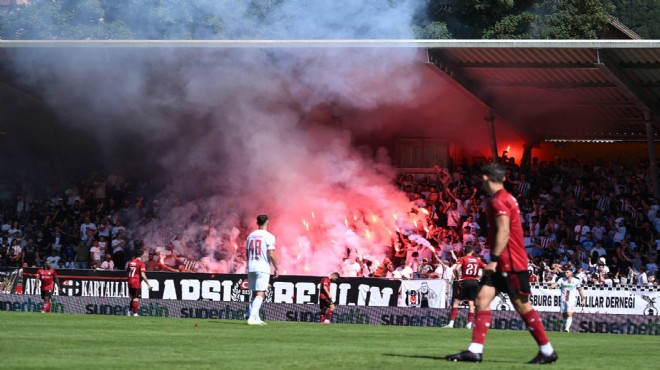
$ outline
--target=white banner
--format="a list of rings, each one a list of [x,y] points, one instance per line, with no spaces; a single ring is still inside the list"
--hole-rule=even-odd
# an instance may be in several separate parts
[[[611,290],[589,289],[585,288],[584,292],[586,303],[582,308],[579,294],[576,295],[576,305],[575,312],[580,313],[611,314],[646,315],[654,316],[658,314],[660,302],[660,291],[650,290],[629,290],[617,288],[612,288]],[[532,288],[532,294],[530,301],[537,311],[548,312],[560,312],[560,290],[541,286]],[[508,296],[502,293],[495,298],[491,305],[491,310],[514,310],[513,306]]]
[[[439,279],[434,279],[432,280],[401,280],[401,293],[399,297],[399,307],[417,307],[440,308],[446,308],[447,290],[447,284],[445,280]]]

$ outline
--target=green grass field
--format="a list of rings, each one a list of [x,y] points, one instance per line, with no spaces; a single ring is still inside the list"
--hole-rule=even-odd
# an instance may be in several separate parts
[[[444,360],[444,355],[465,349],[470,340],[470,331],[463,329],[450,329],[369,325],[325,325],[306,323],[271,322],[265,327],[247,326],[244,322],[234,321],[58,314],[20,313],[2,311],[0,315],[0,369],[34,368],[87,369],[121,368],[168,369],[314,369],[333,368],[356,369],[425,369],[430,368],[463,369],[518,369],[533,366],[523,364],[536,354],[537,348],[528,332],[490,330],[482,364],[449,363]],[[659,368],[660,338],[647,336],[563,333],[548,334],[559,355],[559,361],[551,366],[560,369],[654,369]]]

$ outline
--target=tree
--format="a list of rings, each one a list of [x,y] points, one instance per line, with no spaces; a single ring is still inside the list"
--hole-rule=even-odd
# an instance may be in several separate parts
[[[441,22],[434,21],[423,27],[415,25],[412,26],[412,30],[415,35],[418,39],[451,39],[451,34],[450,34],[446,24]]]
[[[30,39],[41,40],[64,39],[111,39],[118,38],[129,39],[133,37],[127,26],[122,21],[108,22],[104,18],[105,8],[102,0],[31,0],[27,5],[15,5],[6,7],[0,15],[0,39]]]
[[[67,20],[66,14],[62,14],[61,7],[61,2],[53,1],[35,0],[26,5],[21,5],[9,6],[2,15],[2,27],[3,33],[1,38],[6,39],[37,39],[44,40],[61,38],[61,31]]]
[[[660,39],[660,8],[658,0],[613,0],[612,3],[615,7],[613,15],[628,27],[644,38],[649,39]]]
[[[523,17],[519,19],[505,19],[506,17],[520,15],[531,7],[535,1],[532,0],[428,0],[427,13],[430,20],[445,23],[450,34],[459,39],[474,39],[483,38],[486,30],[495,28],[500,21],[505,20],[499,27],[506,28],[513,26],[513,22],[522,21]]]
[[[532,38],[530,34],[531,25],[538,17],[529,12],[525,11],[520,14],[509,15],[505,16],[493,26],[485,30],[483,34],[483,38],[488,39],[528,39]]]
[[[439,0],[429,0],[428,13],[432,20],[446,23],[450,34],[458,38],[517,39],[594,39],[604,30],[608,22],[608,14],[615,9],[605,0]]]
[[[309,1],[287,0],[55,0],[30,0],[27,5],[15,5],[0,7],[0,39],[153,39],[157,40],[178,39],[251,39],[360,37],[375,38],[392,38],[409,37],[411,30],[416,38],[431,39],[457,38],[462,39],[594,39],[606,28],[609,19],[607,15],[613,14],[643,37],[660,39],[660,8],[655,0],[426,0],[426,6],[411,20],[410,25],[400,23],[386,28],[383,24],[391,25],[388,19],[379,17],[381,11],[397,21],[397,6],[409,6],[407,0],[370,1],[360,8],[361,13],[356,24],[346,23],[347,13],[354,9],[343,9],[322,0]]]
[[[597,39],[600,34],[606,29],[609,21],[609,13],[613,12],[614,8],[611,4],[606,4],[600,0],[546,0],[538,6],[543,15],[537,18],[537,22],[532,26],[535,26],[532,32],[532,37],[543,39]]]

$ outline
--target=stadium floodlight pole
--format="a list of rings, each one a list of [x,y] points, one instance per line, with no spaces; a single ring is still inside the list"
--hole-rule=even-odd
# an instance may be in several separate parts
[[[654,143],[654,139],[653,118],[651,110],[647,109],[644,112],[644,116],[646,128],[646,132],[648,148],[649,159],[651,170],[651,177],[654,194],[654,198],[655,204],[660,204],[660,186],[658,166],[657,162],[656,151]]]
[[[498,156],[497,143],[495,133],[495,127],[494,125],[495,117],[492,111],[490,111],[488,116],[483,118],[488,122],[489,126],[489,129],[490,143],[493,160],[495,162],[499,161],[498,160]]]

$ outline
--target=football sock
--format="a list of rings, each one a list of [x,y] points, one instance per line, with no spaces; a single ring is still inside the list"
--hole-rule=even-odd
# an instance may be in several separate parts
[[[325,315],[326,314],[322,313],[320,315],[320,321],[322,324],[325,320]]]
[[[569,317],[565,319],[565,329],[570,329],[570,327],[572,323],[572,317]]]
[[[132,300],[130,306],[134,314],[137,314],[138,312],[138,301],[136,300]]]
[[[259,296],[256,296],[253,301],[252,308],[250,314],[250,319],[253,320],[258,320],[260,319],[259,315],[259,311],[261,307],[263,301],[263,297]]]
[[[451,311],[450,316],[450,320],[452,325],[455,320],[457,316],[458,312],[458,308],[452,308]]]
[[[472,344],[477,344],[481,346],[481,351],[477,352],[472,350],[469,350],[475,353],[480,353],[483,349],[483,345],[485,342],[487,333],[491,324],[491,310],[485,311],[477,311],[475,315],[475,320],[474,327],[472,333]],[[478,349],[479,346],[473,347]]]
[[[334,311],[329,309],[326,313],[325,318],[325,320],[331,321],[332,316],[333,312]]]
[[[533,309],[521,316],[527,325],[531,334],[534,338],[539,346],[550,344],[547,336],[542,322],[538,313],[535,309]]]
[[[483,349],[484,345],[482,344],[475,343],[471,343],[468,348],[468,351],[479,354],[483,353]]]
[[[548,342],[547,344],[540,346],[540,352],[544,355],[548,356],[551,355],[554,351],[554,350],[551,344]]]
[[[43,309],[46,312],[51,312],[51,306],[50,302],[44,302]]]
[[[474,320],[474,312],[469,312],[468,315],[468,322],[473,322]]]

